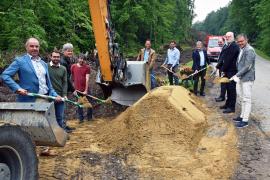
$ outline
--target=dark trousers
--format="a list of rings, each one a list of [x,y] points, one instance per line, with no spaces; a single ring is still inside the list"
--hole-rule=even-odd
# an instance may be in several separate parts
[[[198,93],[198,83],[200,78],[201,80],[200,94],[204,93],[205,84],[205,80],[206,70],[204,70],[198,73],[199,74],[194,75],[194,87],[193,91],[195,95],[196,94]],[[201,67],[199,70],[203,68],[205,67]]]
[[[233,81],[230,82],[225,84],[226,89],[227,93],[227,99],[225,105],[227,108],[231,108],[231,109],[235,110],[236,98],[236,83]]]
[[[226,91],[226,83],[221,83],[220,85],[221,91],[220,92],[220,96],[219,97],[223,99],[225,99]],[[221,73],[219,70],[219,75],[221,78]]]
[[[84,120],[84,112],[83,108],[79,107],[78,107],[77,111],[79,120],[82,121]],[[91,108],[87,108],[87,120],[91,120],[93,117],[92,118],[93,114],[93,109]],[[92,99],[90,97],[86,96],[87,100],[91,103]],[[83,96],[82,94],[78,93],[79,96]]]
[[[168,78],[171,86],[172,85],[179,85],[179,80],[178,76],[174,75],[172,72],[168,71],[167,74],[168,72]],[[174,73],[177,72],[178,68],[178,65],[175,65],[172,69],[172,70]],[[168,67],[170,69],[172,65],[169,64]]]
[[[221,83],[220,86],[221,90],[220,93],[220,97],[219,95],[220,98],[225,99],[226,91],[226,83]]]

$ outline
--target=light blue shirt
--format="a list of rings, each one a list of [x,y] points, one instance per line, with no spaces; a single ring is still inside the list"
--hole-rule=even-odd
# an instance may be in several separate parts
[[[204,66],[205,64],[205,60],[204,53],[201,49],[201,51],[199,51],[200,59],[200,66]]]
[[[166,60],[165,60],[164,64],[171,64],[172,66],[173,67],[178,64],[179,64],[180,58],[180,51],[176,48],[172,48],[174,49],[168,49],[167,54]]]
[[[35,70],[36,74],[38,78],[39,84],[39,92],[37,93],[42,94],[47,94],[49,89],[48,88],[46,81],[46,71],[44,66],[42,65],[40,57],[37,58],[39,59],[32,59],[32,56],[28,54],[29,55],[33,66]]]
[[[148,62],[150,51],[151,50],[146,50],[145,48],[144,55],[144,62]]]

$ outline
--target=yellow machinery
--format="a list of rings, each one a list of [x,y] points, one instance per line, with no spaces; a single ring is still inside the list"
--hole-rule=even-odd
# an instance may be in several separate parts
[[[97,52],[98,50],[99,65],[100,65],[96,81],[100,85],[103,90],[105,96],[111,96],[112,100],[120,104],[130,106],[150,90],[150,76],[147,70],[147,66],[144,62],[134,61],[126,61],[123,57],[119,50],[118,44],[114,42],[114,33],[111,27],[110,15],[109,0],[89,0],[89,8],[91,16],[93,29],[96,42]]]

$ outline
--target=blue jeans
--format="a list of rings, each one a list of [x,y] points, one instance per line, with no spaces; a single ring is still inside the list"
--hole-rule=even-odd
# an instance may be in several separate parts
[[[150,74],[151,78],[150,76],[151,82],[151,89],[154,89],[156,86],[156,82],[155,75],[153,70],[150,70]]]
[[[64,128],[64,115],[65,103],[63,102],[56,102],[54,103],[55,109],[55,113],[56,119],[58,123],[58,125],[62,128]]]

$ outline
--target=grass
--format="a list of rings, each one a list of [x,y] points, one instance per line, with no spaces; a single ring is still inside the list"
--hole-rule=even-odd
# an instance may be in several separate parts
[[[263,51],[256,49],[255,48],[256,53],[261,57],[269,61],[270,61],[270,56],[269,56],[265,53]]]

